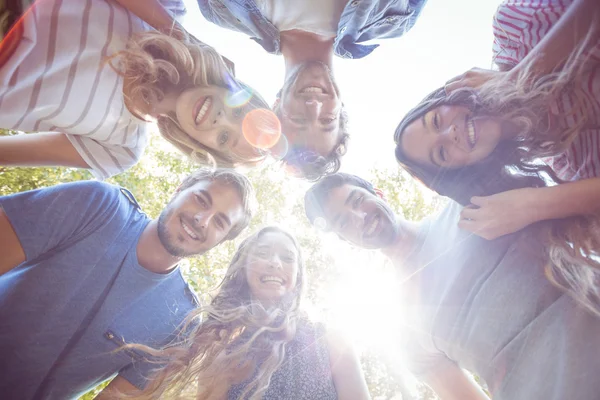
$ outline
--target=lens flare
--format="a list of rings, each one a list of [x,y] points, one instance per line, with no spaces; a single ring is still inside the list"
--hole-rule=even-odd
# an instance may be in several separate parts
[[[281,137],[281,124],[277,116],[272,111],[265,109],[254,109],[246,114],[242,123],[242,131],[245,139],[253,146],[259,149],[270,149],[278,142]]]
[[[225,99],[225,103],[228,107],[235,108],[241,107],[247,104],[251,99],[253,95],[252,91],[249,88],[239,87],[234,90],[228,92]]]

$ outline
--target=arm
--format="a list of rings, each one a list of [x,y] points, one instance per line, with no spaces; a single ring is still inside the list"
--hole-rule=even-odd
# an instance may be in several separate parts
[[[555,70],[562,62],[566,61],[573,51],[586,37],[589,31],[592,44],[600,35],[600,26],[597,21],[600,16],[600,2],[596,0],[575,0],[557,22],[534,48],[513,68],[509,71],[508,66],[504,64],[500,65],[500,70],[507,73],[506,77],[511,80],[515,80],[525,67],[531,65],[533,76],[542,76]],[[449,93],[456,89],[463,87],[477,88],[494,76],[500,72],[477,68],[473,68],[465,73],[449,81],[446,85],[446,92]]]
[[[437,364],[435,368],[423,378],[424,382],[430,386],[432,390],[436,393],[441,400],[489,400],[489,398],[477,384],[471,379],[466,374],[460,367],[449,359],[445,359]]]
[[[159,0],[113,0],[115,1],[157,30],[164,32],[168,32],[175,27],[184,30],[180,25],[164,7]]]
[[[140,390],[136,386],[132,384],[124,378],[118,375],[93,399],[98,400],[113,400],[118,397],[114,394],[139,394]]]
[[[593,42],[597,38],[600,31],[597,21],[594,24],[600,13],[600,2],[597,0],[575,0],[567,9],[560,19],[544,37],[514,69],[509,73],[515,78],[523,67],[528,65],[531,61],[533,70],[536,76],[541,76],[550,73],[569,57],[573,49],[577,47],[585,38],[589,31]],[[593,33],[589,30],[593,29]]]
[[[0,275],[6,273],[26,260],[25,254],[22,246],[4,210],[0,206],[0,253],[3,257],[0,257]]]
[[[479,208],[469,207],[463,209],[459,223],[459,227],[474,233],[486,239],[494,239],[501,236],[518,231],[533,223],[544,220],[565,218],[573,216],[594,214],[600,212],[600,178],[591,178],[578,181],[565,183],[549,187],[516,189],[486,197],[473,197],[470,202]]]
[[[43,133],[22,134],[0,137],[0,165],[17,166],[60,166],[84,168],[89,168],[89,166],[80,155],[65,134],[56,132],[47,132]]]
[[[327,341],[330,358],[330,364],[333,382],[337,392],[338,399],[343,400],[352,400],[371,399],[359,361],[351,346],[340,337],[340,335],[329,333],[327,335]]]

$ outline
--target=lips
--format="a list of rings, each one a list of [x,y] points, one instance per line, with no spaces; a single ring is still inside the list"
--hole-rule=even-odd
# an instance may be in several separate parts
[[[300,94],[327,94],[327,92],[323,87],[315,85],[311,85],[304,88],[299,91]]]
[[[204,238],[200,233],[193,229],[191,225],[185,223],[182,218],[180,221],[183,230],[189,238],[195,241],[204,241]]]
[[[363,239],[369,239],[373,237],[378,231],[381,221],[381,216],[377,213],[367,216],[363,229]]]
[[[208,97],[203,97],[198,100],[193,109],[193,113],[192,117],[196,125],[197,126],[202,124],[207,118],[210,114],[212,107],[213,101],[212,96],[206,96]]]
[[[285,280],[279,277],[271,275],[265,275],[260,278],[261,283],[272,285],[282,286],[285,284]]]

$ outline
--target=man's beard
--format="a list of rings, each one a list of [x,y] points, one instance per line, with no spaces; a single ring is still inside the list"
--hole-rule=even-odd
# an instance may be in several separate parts
[[[377,207],[380,212],[380,223],[384,223],[383,228],[377,236],[371,239],[371,241],[366,244],[370,247],[380,249],[385,248],[393,244],[398,234],[398,228],[396,224],[396,217],[394,212],[385,204],[381,204],[377,203]]]
[[[169,233],[166,225],[169,218],[173,214],[173,210],[168,205],[161,213],[158,219],[157,226],[157,230],[159,239],[162,245],[168,253],[172,256],[182,258],[190,255],[186,251],[176,245],[176,239],[173,235]]]

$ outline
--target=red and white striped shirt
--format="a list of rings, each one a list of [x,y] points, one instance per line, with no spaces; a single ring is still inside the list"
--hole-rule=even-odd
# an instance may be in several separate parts
[[[100,0],[39,0],[23,15],[23,33],[14,52],[0,68],[0,127],[23,132],[61,132],[66,134],[70,141],[91,168],[95,177],[103,179],[119,173],[134,165],[142,155],[147,141],[148,123],[133,116],[124,105],[123,94],[123,80],[106,61],[107,57],[124,49],[132,33],[153,29],[140,19],[115,2]],[[165,0],[165,7],[180,5],[179,1]]]
[[[496,63],[514,67],[538,44],[565,12],[573,0],[505,0],[499,7],[495,15],[493,25],[494,40],[493,51]],[[588,117],[587,128],[581,131],[572,144],[564,153],[544,160],[549,164],[561,179],[569,181],[596,177],[600,177],[600,65],[580,78],[579,85],[585,101],[589,101],[591,113]],[[573,95],[566,94],[550,108],[553,113],[568,114],[563,118],[565,126],[574,126],[581,115],[574,112],[569,114],[576,100]],[[589,56],[595,61],[600,61],[600,43],[596,43],[589,51]]]

